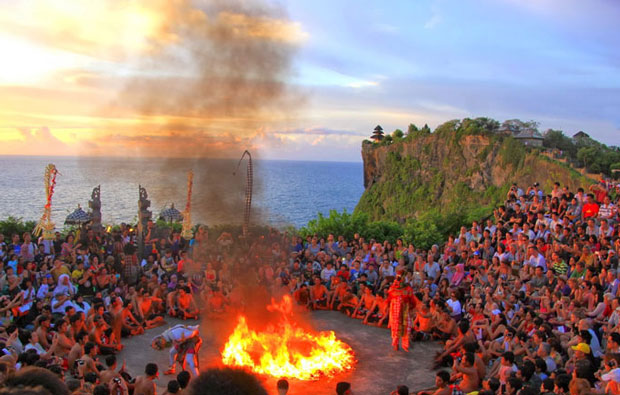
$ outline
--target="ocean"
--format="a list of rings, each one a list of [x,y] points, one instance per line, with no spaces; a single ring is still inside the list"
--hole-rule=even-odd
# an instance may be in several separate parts
[[[108,224],[137,221],[138,184],[145,187],[149,195],[153,217],[158,217],[161,210],[173,203],[180,212],[184,210],[186,199],[187,171],[191,169],[195,172],[192,200],[192,218],[194,223],[214,224],[223,222],[242,223],[245,182],[246,161],[242,162],[238,174],[233,176],[238,161],[228,160],[165,160],[154,158],[144,159],[51,157],[0,156],[0,220],[12,216],[28,220],[39,220],[45,203],[44,171],[47,163],[54,163],[59,172],[52,201],[52,219],[58,229],[62,229],[65,218],[80,205],[86,211],[94,187],[101,184],[102,222]],[[319,213],[328,214],[331,209],[352,212],[363,192],[363,163],[262,160],[254,160],[254,184],[252,221],[280,227],[291,225],[298,227],[304,226]]]

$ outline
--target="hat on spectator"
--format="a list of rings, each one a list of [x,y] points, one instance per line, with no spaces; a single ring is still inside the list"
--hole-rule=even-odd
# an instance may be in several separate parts
[[[591,350],[589,345],[585,343],[579,343],[579,344],[575,346],[571,346],[572,349],[576,351],[580,351],[585,354],[590,354]]]
[[[604,381],[613,381],[617,383],[620,383],[620,368],[617,368],[613,369],[607,373],[602,375],[601,378]]]

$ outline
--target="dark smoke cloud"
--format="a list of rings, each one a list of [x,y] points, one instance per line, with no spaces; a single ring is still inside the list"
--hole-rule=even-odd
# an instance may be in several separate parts
[[[122,107],[128,105],[143,115],[162,115],[166,117],[181,117],[175,121],[181,120],[190,121],[192,117],[211,118],[217,123],[219,119],[234,120],[237,128],[253,131],[262,125],[263,117],[286,114],[292,109],[293,97],[288,86],[295,46],[286,35],[291,28],[285,21],[284,9],[259,1],[210,0],[195,8],[187,1],[171,2],[170,8],[161,10],[169,15],[166,36],[173,36],[177,44],[156,49],[157,54],[147,59],[139,68],[165,74],[136,78],[129,83],[118,99]],[[197,130],[210,131],[210,125],[193,125]],[[176,125],[172,122],[164,128]],[[219,133],[224,131],[215,129]]]
[[[250,150],[256,160],[261,154],[253,149],[253,136],[260,135],[271,119],[288,119],[303,101],[303,96],[292,90],[288,82],[293,72],[292,63],[297,44],[296,37],[300,32],[287,18],[282,6],[264,1],[211,0],[200,2],[181,0],[153,4],[168,18],[156,37],[152,38],[151,49],[147,55],[137,60],[132,67],[140,72],[130,79],[112,103],[102,111],[108,116],[144,120],[130,125],[109,124],[109,130],[135,151],[135,158],[155,158],[160,167],[159,185],[145,185],[155,208],[166,202],[176,202],[178,210],[182,210],[185,202],[186,171],[194,170],[194,185],[192,216],[195,223],[240,223],[243,217],[245,164],[236,177],[232,176],[237,160],[211,160],[207,158],[239,158],[245,149]],[[260,215],[253,207],[252,218],[254,223],[260,220]],[[261,180],[254,180],[254,192],[261,187]]]

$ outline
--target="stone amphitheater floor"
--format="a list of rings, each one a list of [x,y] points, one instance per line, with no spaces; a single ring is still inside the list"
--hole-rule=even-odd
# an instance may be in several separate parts
[[[348,381],[352,383],[352,388],[356,394],[389,394],[397,385],[406,384],[412,392],[433,386],[435,373],[431,370],[433,357],[440,348],[438,344],[432,342],[414,343],[410,353],[392,351],[390,345],[390,335],[387,329],[362,325],[360,321],[352,319],[334,311],[318,311],[308,314],[313,326],[318,330],[333,330],[338,338],[349,344],[356,354],[357,362],[354,370],[329,379],[324,379],[317,381],[301,381],[289,379],[290,386],[289,395],[316,394],[334,394],[336,383],[340,381]],[[150,346],[151,339],[168,328],[182,322],[178,320],[168,318],[165,326],[147,331],[145,335],[124,339],[125,348],[118,356],[119,366],[124,359],[131,376],[142,375],[145,363],[154,362],[158,364],[160,371],[160,377],[157,383],[159,394],[163,393],[167,383],[175,376],[164,376],[163,372],[168,368],[168,351],[155,351]],[[231,328],[225,328],[216,322],[211,322],[200,327],[203,342],[200,354],[200,365],[202,369],[218,363],[219,355],[225,339],[215,333],[230,333]],[[263,381],[270,394],[276,394],[276,379],[265,377]],[[195,324],[195,321],[184,321],[185,324]]]

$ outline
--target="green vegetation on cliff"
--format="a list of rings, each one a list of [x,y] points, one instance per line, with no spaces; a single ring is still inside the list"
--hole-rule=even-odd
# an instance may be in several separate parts
[[[551,149],[557,150],[558,156],[564,159],[574,167],[584,168],[591,173],[602,173],[607,176],[613,176],[612,170],[616,169],[620,169],[620,147],[609,147],[593,139],[585,133],[579,132],[572,138],[566,137],[562,131],[549,129],[545,133],[544,147]]]
[[[414,125],[409,126],[407,136],[398,130],[392,138],[376,143],[365,141],[362,145],[362,154],[364,161],[364,176],[366,189],[357,206],[353,215],[368,215],[368,221],[390,221],[401,225],[405,234],[412,235],[414,229],[439,234],[439,240],[457,231],[460,226],[490,216],[494,208],[502,204],[512,183],[516,182],[525,189],[537,181],[548,191],[555,180],[572,188],[587,185],[590,181],[569,166],[542,154],[542,148],[529,147],[499,128],[499,122],[488,118],[467,119],[452,120],[437,127],[432,133],[427,126],[419,129]],[[536,125],[532,122],[524,125]]]
[[[399,237],[406,243],[411,243],[420,248],[429,249],[433,244],[441,242],[443,235],[438,229],[434,218],[411,219],[405,225],[394,221],[372,221],[368,214],[359,212],[351,214],[345,211],[340,213],[332,209],[327,217],[319,213],[317,219],[310,221],[306,227],[301,228],[299,232],[302,236],[315,235],[326,238],[330,234],[341,235],[350,240],[357,233],[367,240],[374,239],[380,242],[387,240],[393,244]]]

